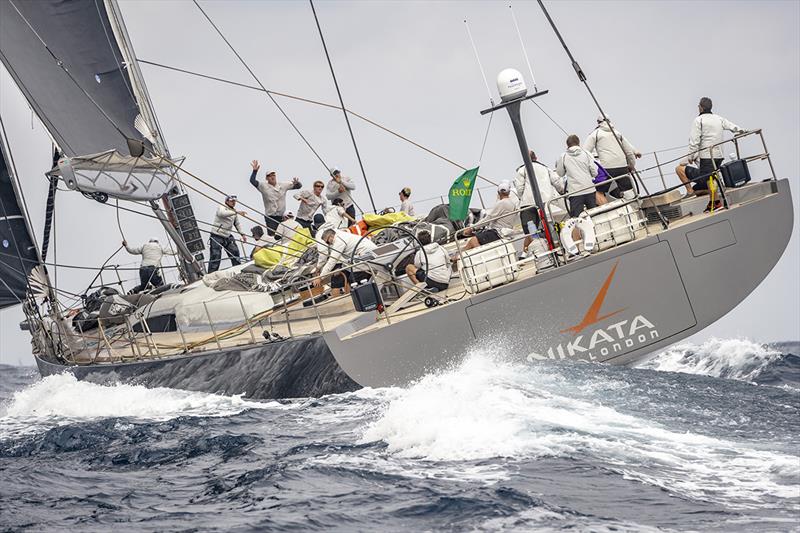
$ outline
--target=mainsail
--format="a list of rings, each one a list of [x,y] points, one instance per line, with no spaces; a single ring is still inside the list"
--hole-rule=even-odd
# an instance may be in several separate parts
[[[32,269],[40,264],[38,253],[23,210],[20,203],[12,170],[9,153],[2,139],[0,140],[0,309],[15,305],[24,301],[28,286],[28,277]]]

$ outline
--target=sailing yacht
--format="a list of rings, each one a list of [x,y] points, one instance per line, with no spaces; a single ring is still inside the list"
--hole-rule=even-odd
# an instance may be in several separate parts
[[[573,254],[552,208],[579,190],[551,199],[543,207],[547,245],[536,255],[521,260],[518,255],[525,237],[519,229],[474,250],[464,249],[464,227],[444,227],[436,237],[460,263],[445,291],[432,292],[407,280],[403,267],[421,248],[413,224],[364,235],[379,243],[369,254],[349,257],[340,271],[357,268],[370,273],[372,281],[353,287],[351,294],[322,294],[312,285],[317,253],[327,254],[324,244],[280,252],[279,268],[261,268],[250,263],[206,275],[203,263],[204,228],[194,215],[190,192],[195,179],[168,150],[116,0],[38,1],[0,0],[0,60],[52,138],[58,151],[45,167],[52,196],[63,182],[77,200],[147,204],[178,250],[181,283],[133,295],[126,294],[120,281],[85,294],[76,306],[62,305],[60,288],[49,278],[47,257],[50,228],[47,224],[39,247],[23,200],[26,177],[16,173],[4,130],[0,171],[0,307],[22,305],[37,365],[42,376],[64,372],[98,383],[122,381],[259,398],[314,396],[369,387],[404,385],[455,363],[474,345],[503,346],[526,363],[567,359],[626,365],[704,329],[735,307],[764,279],[782,255],[792,233],[793,211],[789,182],[773,174],[731,185],[713,176],[724,207],[705,212],[705,199],[679,197],[674,187],[613,202],[585,214],[595,239],[583,239]],[[746,137],[757,138],[764,149],[738,156],[740,164],[770,160],[762,132],[753,130],[726,142],[738,145]],[[505,95],[516,110],[528,97],[524,89]]]

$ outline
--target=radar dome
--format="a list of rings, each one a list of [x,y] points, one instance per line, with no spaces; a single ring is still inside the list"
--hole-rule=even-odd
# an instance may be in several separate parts
[[[519,71],[509,68],[500,72],[497,77],[497,86],[502,102],[507,102],[527,95],[527,88],[524,79]]]

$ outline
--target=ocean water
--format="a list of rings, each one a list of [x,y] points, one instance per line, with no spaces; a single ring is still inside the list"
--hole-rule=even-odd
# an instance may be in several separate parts
[[[0,366],[0,530],[150,530],[215,531],[284,530],[367,531],[470,530],[569,531],[800,531],[800,343],[763,346],[744,340],[711,340],[701,345],[685,344],[673,347],[636,368],[545,362],[525,366],[508,363],[504,353],[469,352],[458,366],[404,388],[370,389],[322,398],[275,402],[127,385],[99,386],[61,375],[40,379],[33,369]]]

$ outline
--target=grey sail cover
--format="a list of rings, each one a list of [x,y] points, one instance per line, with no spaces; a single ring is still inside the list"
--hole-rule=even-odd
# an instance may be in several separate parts
[[[24,300],[27,289],[27,278],[33,268],[39,264],[38,254],[27,224],[23,211],[20,207],[14,188],[5,149],[0,149],[0,309],[15,305]]]
[[[119,47],[116,41],[102,0],[0,0],[0,59],[60,148],[68,156],[93,154],[115,149],[125,155],[130,154],[126,138],[144,140],[134,124],[139,111]],[[48,51],[48,47],[69,72],[74,80],[66,73]]]

